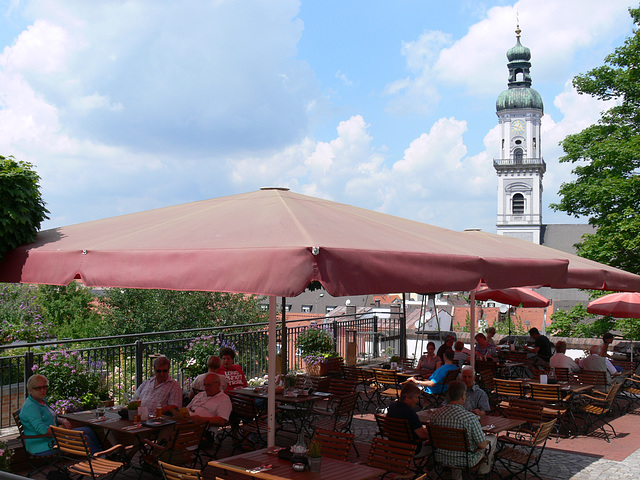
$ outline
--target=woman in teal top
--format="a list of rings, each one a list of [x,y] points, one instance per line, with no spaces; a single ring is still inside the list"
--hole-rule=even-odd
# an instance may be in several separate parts
[[[54,443],[50,426],[61,424],[62,427],[70,429],[72,425],[65,419],[58,419],[56,413],[45,401],[48,384],[47,377],[37,374],[30,377],[27,383],[28,396],[20,412],[20,418],[26,435],[46,435],[46,437],[27,439],[25,443],[27,450],[34,455],[51,455]],[[95,433],[90,427],[81,427],[76,429],[84,432],[91,450],[94,454],[101,449]]]

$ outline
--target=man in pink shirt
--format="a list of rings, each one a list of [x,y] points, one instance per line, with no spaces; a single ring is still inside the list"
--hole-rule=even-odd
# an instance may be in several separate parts
[[[222,366],[215,372],[226,377],[227,381],[227,387],[225,390],[225,394],[236,389],[246,387],[248,384],[241,366],[233,363],[235,358],[236,353],[231,347],[225,347],[220,350],[220,355],[222,362]]]

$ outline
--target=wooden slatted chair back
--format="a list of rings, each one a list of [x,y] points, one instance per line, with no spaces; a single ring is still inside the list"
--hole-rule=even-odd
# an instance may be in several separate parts
[[[470,474],[482,464],[482,460],[475,465],[471,464],[472,455],[474,452],[470,449],[466,430],[445,427],[433,425],[428,426],[431,444],[435,454],[434,458],[437,464],[447,467],[451,466],[446,463],[447,454],[439,455],[440,450],[452,451],[466,454],[466,469]]]
[[[201,442],[205,430],[208,426],[208,422],[201,423],[182,425],[176,425],[172,436],[173,442],[169,441],[169,445],[171,445],[172,453],[171,457],[173,457],[177,454],[187,454],[187,455],[197,449]]]
[[[89,458],[91,454],[89,447],[83,432],[74,430],[65,429],[60,427],[52,426],[51,428],[59,449],[61,453],[75,457],[82,457]]]
[[[478,372],[487,370],[491,371],[494,376],[497,369],[497,362],[492,361],[488,360],[476,360],[475,365],[475,370]]]
[[[542,422],[542,417],[544,405],[542,402],[517,398],[511,398],[508,403],[508,407],[502,411],[505,417],[525,420],[528,423],[538,425]]]
[[[339,373],[342,371],[342,367],[344,364],[344,358],[342,357],[333,357],[335,358],[330,358],[325,360],[325,364],[328,365],[328,372],[331,373]]]
[[[354,441],[354,435],[350,433],[338,432],[326,429],[316,428],[312,440],[320,444],[321,446],[321,455],[331,458],[339,460],[347,461],[350,451]]]
[[[408,421],[404,419],[393,418],[383,414],[375,414],[375,419],[378,427],[379,433],[381,437],[393,441],[411,444],[415,444],[416,442],[413,432],[412,432]]]
[[[565,396],[562,391],[561,386],[557,384],[547,384],[531,383],[529,386],[532,400],[553,403],[563,402],[565,400]]]
[[[346,380],[331,378],[329,384],[328,393],[337,396],[342,397],[356,392],[357,385],[357,381],[350,380]]]
[[[495,390],[495,371],[490,369],[481,369],[483,370],[478,369],[479,382],[488,390],[491,392]]]
[[[342,366],[343,378],[349,381],[354,381],[357,383],[361,383],[361,378],[360,371],[361,369],[355,366],[350,366],[344,365]]]
[[[554,370],[556,377],[557,380],[563,382],[569,382],[573,380],[573,374],[571,373],[569,368],[557,367]]]
[[[252,398],[241,395],[231,395],[230,398],[231,399],[233,412],[239,420],[247,421],[251,421],[255,419],[258,414],[254,399]]]
[[[555,419],[546,422],[541,424],[534,437],[531,443],[536,446],[544,445],[547,440],[550,433],[553,428],[556,421]]]
[[[634,361],[622,360],[613,360],[612,358],[611,363],[615,366],[620,367],[624,371],[635,371],[636,367],[636,362]]]
[[[518,380],[495,379],[496,394],[501,397],[524,397],[524,389],[522,381]]]
[[[582,370],[577,373],[578,382],[582,384],[594,385],[597,388],[601,388],[606,387],[607,383],[607,372],[601,371],[586,370]]]
[[[412,462],[415,452],[415,445],[408,445],[405,443],[396,442],[384,439],[374,436],[366,463],[369,466],[382,469],[386,471],[406,475],[410,474]]]
[[[443,385],[449,385],[449,384],[457,379],[459,375],[460,371],[459,367],[458,369],[453,369],[447,372],[447,373],[443,381]]]
[[[202,475],[200,470],[177,466],[167,463],[160,461],[159,464],[162,472],[164,480],[202,480]]]

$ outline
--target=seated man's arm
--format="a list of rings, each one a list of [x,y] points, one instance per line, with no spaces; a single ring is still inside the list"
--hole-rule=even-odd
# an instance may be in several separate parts
[[[429,436],[427,429],[425,427],[421,427],[419,428],[414,430],[415,434],[422,440],[428,440]]]
[[[432,387],[436,385],[436,383],[431,380],[418,380],[414,377],[411,377],[407,380],[422,386]]]

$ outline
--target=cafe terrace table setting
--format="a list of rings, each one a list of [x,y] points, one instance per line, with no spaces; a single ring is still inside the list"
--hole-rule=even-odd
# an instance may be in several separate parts
[[[508,418],[499,416],[489,415],[479,416],[480,422],[483,432],[487,434],[492,434],[496,435],[507,430],[512,430],[526,423],[526,421],[521,419]],[[422,424],[429,424],[432,416],[438,409],[429,409],[416,412]]]
[[[96,417],[96,411],[94,410],[58,415],[70,421],[72,426],[85,425],[104,429],[106,432],[105,440],[111,432],[116,437],[116,443],[122,443],[121,438],[133,438],[132,442],[127,444],[135,446],[129,453],[129,459],[139,450],[142,443],[145,438],[156,438],[161,431],[172,427],[179,421],[167,418],[157,419],[151,418],[147,421],[137,423],[130,420],[121,418],[116,410],[107,407],[103,418]],[[183,419],[182,422],[187,422],[187,419]]]
[[[306,469],[300,472],[294,471],[292,462],[278,457],[277,453],[267,453],[275,451],[265,448],[250,452],[209,462],[209,466],[229,472],[239,473],[248,477],[269,480],[289,479],[296,480],[364,480],[377,478],[386,473],[384,470],[350,462],[323,457],[320,472],[311,472]],[[270,466],[270,469],[261,469],[260,467]],[[227,476],[226,478],[233,478],[233,476]],[[220,472],[215,473],[220,476]]]

